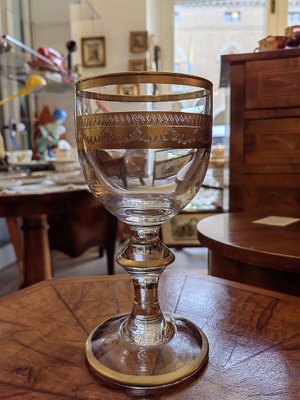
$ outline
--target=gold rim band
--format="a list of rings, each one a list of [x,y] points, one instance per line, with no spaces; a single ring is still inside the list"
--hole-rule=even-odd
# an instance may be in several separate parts
[[[212,93],[212,83],[209,81],[203,78],[191,75],[175,73],[163,73],[151,71],[145,72],[131,72],[88,77],[80,79],[76,84],[76,96],[84,98],[88,98],[96,100],[115,101],[142,102],[148,102],[175,101],[204,97]],[[154,84],[169,84],[187,86],[196,90],[188,92],[175,94],[143,95],[136,96],[134,95],[126,95],[110,94],[92,91],[86,89],[100,88],[105,86],[109,86],[123,84],[136,84],[141,84],[145,83]]]
[[[86,342],[86,356],[89,363],[93,370],[108,380],[117,384],[130,386],[145,387],[158,387],[164,385],[169,385],[189,376],[196,372],[204,365],[208,358],[209,345],[205,334],[199,327],[192,322],[182,317],[176,315],[175,317],[189,323],[201,340],[202,344],[200,353],[193,361],[174,371],[169,373],[158,375],[130,375],[117,372],[107,367],[103,364],[94,356],[92,348],[92,340],[97,329],[107,322],[110,318],[105,320],[91,332]],[[120,317],[118,316],[113,318]]]
[[[206,114],[199,114],[175,112],[143,112],[137,112],[95,114],[84,116],[77,116],[77,142],[78,150],[121,149],[141,149],[150,148],[154,149],[171,148],[210,148],[212,124],[211,116]]]

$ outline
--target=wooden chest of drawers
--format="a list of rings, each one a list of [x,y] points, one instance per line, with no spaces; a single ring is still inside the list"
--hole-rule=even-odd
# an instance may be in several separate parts
[[[300,48],[290,50],[281,50],[259,53],[222,56],[221,87],[230,86],[230,138],[229,181],[229,211],[234,211],[247,209],[272,211],[281,210],[291,213],[300,215]]]

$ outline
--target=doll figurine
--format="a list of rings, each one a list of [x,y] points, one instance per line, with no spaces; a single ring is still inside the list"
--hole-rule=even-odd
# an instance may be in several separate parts
[[[34,133],[34,159],[43,160],[50,159],[54,157],[53,149],[56,148],[61,137],[65,132],[65,126],[62,124],[65,122],[67,115],[65,110],[60,108],[56,108],[50,118],[46,114],[50,112],[45,109],[42,112]],[[45,122],[48,118],[49,122]]]

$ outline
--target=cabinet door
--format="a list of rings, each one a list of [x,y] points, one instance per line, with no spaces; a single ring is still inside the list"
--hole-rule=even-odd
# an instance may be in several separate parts
[[[275,119],[245,120],[244,143],[244,162],[246,170],[248,166],[257,167],[257,172],[261,173],[263,167],[271,172],[287,170],[287,166],[292,172],[297,165],[300,171],[300,118],[279,118]]]
[[[299,217],[300,203],[300,189],[299,174],[283,173],[258,174],[248,174],[244,175],[243,188],[243,210],[256,210],[265,211],[271,215],[277,212],[294,215],[295,217]]]
[[[300,206],[300,117],[296,118],[258,119],[244,121],[244,132],[243,139],[240,143],[238,160],[231,160],[230,183],[230,207],[231,211],[240,210],[264,210],[268,212],[278,210],[285,212],[299,214]],[[233,145],[238,142],[231,141]]]
[[[246,109],[275,108],[283,108],[300,106],[300,57],[289,58],[246,62],[245,89],[245,105]]]

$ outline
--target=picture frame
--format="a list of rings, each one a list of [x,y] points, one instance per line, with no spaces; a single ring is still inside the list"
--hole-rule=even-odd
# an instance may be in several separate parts
[[[133,59],[129,60],[129,71],[146,71],[147,67],[146,59]]]
[[[132,31],[134,32],[130,32],[130,52],[135,53],[146,52],[148,48],[148,36],[147,31]]]
[[[205,218],[217,214],[210,212],[193,212],[183,211],[163,224],[161,230],[161,234],[162,240],[165,245],[169,247],[177,248],[188,247],[200,247],[201,244],[197,236],[197,230],[196,226],[199,221]]]
[[[98,37],[90,37],[82,38],[81,40],[82,62],[82,66],[86,68],[101,67],[106,66],[106,42],[104,36],[100,36]]]
[[[153,182],[156,180],[163,179],[167,178],[176,174],[177,174],[180,169],[191,159],[192,155],[193,154],[188,154],[177,157],[175,157],[160,161],[156,159],[155,161],[153,173]],[[155,156],[156,156],[157,159],[157,154],[161,152],[165,152],[165,150],[161,150],[156,152]]]
[[[137,84],[129,83],[131,84],[126,84],[118,85],[117,88],[118,94],[123,95],[139,95],[139,85]]]

